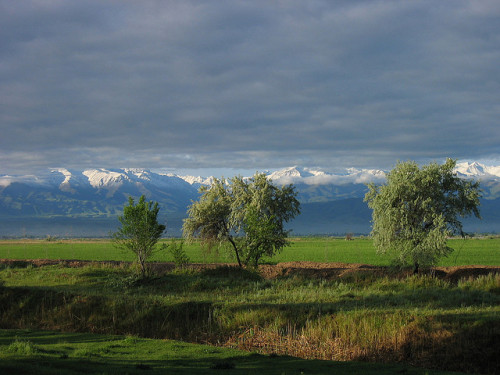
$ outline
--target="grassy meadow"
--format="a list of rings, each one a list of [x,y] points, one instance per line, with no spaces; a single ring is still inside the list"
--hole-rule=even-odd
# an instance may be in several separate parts
[[[32,373],[39,375],[61,373],[68,375],[87,374],[192,374],[196,375],[221,373],[246,375],[251,374],[271,375],[278,374],[333,374],[342,375],[359,374],[376,375],[402,373],[410,375],[444,375],[453,373],[439,371],[425,370],[400,364],[386,365],[356,362],[341,362],[310,360],[274,355],[262,355],[252,352],[167,340],[146,339],[133,336],[104,335],[84,333],[65,333],[46,331],[16,330],[0,330],[0,371],[4,374]]]
[[[397,363],[435,369],[494,374],[500,370],[498,347],[500,335],[500,274],[490,274],[453,281],[427,275],[409,276],[396,272],[375,273],[362,269],[332,278],[312,277],[291,274],[267,280],[257,272],[224,266],[214,269],[178,269],[144,279],[137,278],[130,265],[91,264],[83,267],[71,268],[61,264],[38,267],[20,262],[9,266],[4,264],[0,272],[0,329],[54,330],[62,332],[80,332],[174,340],[256,352],[273,357],[285,355],[306,359],[383,363]],[[5,349],[1,358],[16,361]],[[322,369],[310,373],[329,373]],[[94,360],[103,361],[99,356],[90,357]],[[184,358],[192,358],[188,351]],[[284,373],[301,373],[296,370]],[[57,339],[52,345],[65,339]]]
[[[91,263],[81,267],[70,267],[60,264],[37,267],[28,262],[0,263],[0,373],[125,373],[217,373],[220,369],[229,374],[314,374],[373,373],[444,374],[446,370],[493,375],[500,372],[500,273],[483,273],[456,279],[427,275],[412,275],[387,267],[354,269],[333,275],[286,273],[270,278],[255,270],[245,270],[223,265],[216,268],[178,268],[140,279],[131,263]],[[133,260],[133,256],[116,249],[107,240],[17,240],[0,242],[0,258],[31,259]],[[298,238],[271,262],[306,261],[359,263],[386,266],[390,261],[376,255],[370,238],[357,238],[352,241],[336,238]],[[440,265],[451,266],[477,264],[499,266],[499,238],[449,240],[456,251]],[[224,249],[202,250],[198,243],[185,246],[192,263],[232,262]],[[172,261],[171,255],[166,252],[156,254],[155,261]]]
[[[116,248],[109,240],[2,240],[0,244],[0,259],[68,259],[102,261],[106,260],[127,261],[134,261],[133,254]],[[324,237],[301,237],[292,239],[291,246],[287,247],[279,254],[267,261],[274,263],[296,261],[360,263],[383,266],[390,264],[390,260],[386,257],[376,254],[372,241],[368,238],[356,238],[350,242],[342,238]],[[449,239],[449,245],[456,250],[447,258],[443,258],[438,265],[443,266],[486,265],[500,265],[500,237],[488,237],[487,238],[457,239]],[[202,249],[199,243],[185,244],[185,250],[192,263],[227,263],[234,262],[231,252],[224,247],[207,250]],[[165,251],[160,251],[150,260],[155,261],[173,261],[172,255]]]

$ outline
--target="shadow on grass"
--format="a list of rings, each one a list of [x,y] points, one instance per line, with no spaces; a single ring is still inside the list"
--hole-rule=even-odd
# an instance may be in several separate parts
[[[34,266],[31,261],[15,260],[11,260],[4,262],[0,263],[0,271],[5,269],[22,268],[34,267]]]
[[[94,342],[106,342],[110,341],[110,336],[98,335],[87,333],[70,333],[66,332],[42,331],[36,330],[36,331],[24,329],[18,330],[13,330],[5,329],[0,331],[0,345],[9,345],[14,339],[25,340],[29,340],[36,344],[44,345],[53,344],[58,342],[82,344],[83,343]]]
[[[457,288],[444,290],[437,288],[430,288],[411,291],[406,290],[395,293],[389,291],[385,293],[364,295],[351,292],[341,294],[336,301],[328,302],[282,303],[240,303],[236,305],[232,305],[225,307],[233,312],[266,309],[270,309],[277,313],[285,314],[286,318],[293,318],[298,315],[307,315],[308,319],[327,314],[335,314],[341,312],[354,312],[362,310],[379,311],[388,311],[408,309],[423,309],[434,310],[473,307],[481,307],[485,305],[500,305],[500,296],[496,294],[478,290],[462,290]]]
[[[402,344],[402,351],[405,361],[412,363],[418,363],[423,366],[445,368],[452,371],[464,371],[469,373],[500,374],[500,357],[497,352],[500,347],[500,323],[495,312],[479,314],[445,314],[435,317],[429,317],[421,323],[419,329],[412,332],[407,341]],[[444,330],[453,334],[440,335],[438,334]]]
[[[224,361],[206,359],[198,360],[190,358],[185,360],[167,361],[154,361],[148,360],[142,361],[116,360],[84,359],[80,358],[72,359],[8,359],[1,362],[0,369],[5,374],[17,374],[30,373],[43,375],[64,374],[68,375],[79,374],[148,374],[152,373],[197,375],[208,374],[248,375],[303,374],[332,374],[341,375],[364,374],[371,375],[394,374],[421,375],[430,375],[451,374],[444,372],[405,367],[401,365],[381,365],[352,362],[348,363],[328,363],[324,361],[290,359],[286,358],[264,359],[248,359],[248,357],[234,357]]]
[[[412,375],[435,374],[444,374],[438,371],[432,371],[399,365],[386,365],[369,363],[306,360],[285,356],[267,356],[220,348],[169,341],[137,339],[131,343],[124,337],[84,334],[62,334],[51,332],[8,331],[0,331],[0,345],[4,345],[19,337],[31,342],[40,349],[38,354],[29,356],[17,356],[4,353],[0,367],[1,372],[7,374],[31,373],[44,374],[119,374],[175,373],[180,374],[214,374],[218,373],[229,374],[330,374],[334,373],[340,375],[358,373],[373,375],[399,373]],[[132,348],[133,352],[123,351],[123,348]]]

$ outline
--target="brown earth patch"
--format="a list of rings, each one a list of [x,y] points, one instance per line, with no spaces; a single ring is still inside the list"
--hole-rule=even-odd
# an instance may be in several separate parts
[[[344,276],[346,274],[358,271],[367,271],[377,273],[385,269],[382,267],[353,263],[323,263],[302,261],[300,262],[285,262],[274,265],[259,265],[259,272],[265,279],[273,279],[277,277],[290,276],[300,276],[312,278],[332,279]]]
[[[493,266],[473,265],[468,266],[444,267],[435,267],[436,272],[440,271],[445,273],[444,278],[452,282],[456,283],[459,279],[475,278],[492,273],[496,274],[500,274],[500,266]]]
[[[304,261],[299,262],[285,262],[274,265],[261,265],[257,268],[262,277],[269,279],[280,277],[300,276],[306,278],[334,279],[352,275],[369,275],[378,276],[391,275],[397,277],[403,277],[411,274],[410,270],[395,272],[392,268],[355,263],[324,263]],[[468,265],[470,266],[438,267],[422,271],[423,274],[430,274],[456,283],[461,279],[474,278],[492,273],[500,274],[500,266]],[[0,259],[0,264],[16,267],[31,265],[38,267],[61,264],[66,267],[82,267],[91,265],[128,266],[132,262],[115,261],[58,260],[42,259],[22,260]],[[172,262],[155,262],[149,264],[154,272],[161,274],[171,271],[177,266]],[[214,263],[210,264],[194,263],[188,265],[187,268],[197,270],[214,269],[221,266],[230,266],[237,267],[237,264],[226,264]]]

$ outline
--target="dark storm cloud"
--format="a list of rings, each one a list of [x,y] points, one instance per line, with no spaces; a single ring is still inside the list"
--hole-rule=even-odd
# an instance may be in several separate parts
[[[358,2],[302,1],[216,1],[138,1],[16,1],[0,1],[0,150],[0,173],[47,166],[84,167],[94,166],[168,168],[275,168],[289,165],[387,167],[399,159],[442,159],[448,156],[463,159],[499,159],[500,5],[495,1],[455,1],[429,2],[375,1]]]

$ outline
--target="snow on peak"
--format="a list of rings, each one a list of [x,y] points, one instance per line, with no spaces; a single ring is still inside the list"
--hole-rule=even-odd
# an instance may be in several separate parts
[[[305,177],[309,177],[314,175],[314,173],[311,173],[311,170],[307,168],[300,168],[296,166],[292,166],[294,167],[290,167],[277,171],[274,172],[269,175],[269,178],[273,179],[274,178],[278,179],[288,177],[293,177],[291,178],[297,177],[301,178],[300,177],[304,178]]]
[[[75,193],[76,193],[76,190],[71,186],[70,181],[72,177],[72,173],[68,170],[64,168],[56,168],[58,169],[53,169],[52,168],[51,173],[59,173],[63,175],[64,179],[59,185],[59,189],[64,192]]]
[[[125,169],[123,169],[123,173],[121,173],[125,175],[131,180],[138,180],[150,182],[154,182],[158,180],[161,180],[165,175],[158,174],[154,173],[147,169],[129,168]]]
[[[13,183],[18,182],[35,186],[42,185],[48,187],[58,187],[62,192],[75,193],[78,189],[89,185],[94,188],[105,190],[108,196],[112,196],[118,189],[126,184],[132,183],[136,186],[153,186],[163,188],[185,189],[188,184],[192,186],[209,185],[213,183],[214,177],[190,176],[158,173],[145,169],[130,168],[126,169],[109,169],[101,168],[81,170],[74,170],[63,168],[55,168],[38,175],[0,175],[0,189],[4,189]],[[384,183],[386,176],[386,172],[375,169],[366,169],[348,168],[334,172],[325,172],[317,168],[304,168],[297,166],[292,166],[266,174],[273,183],[281,185],[291,184],[324,185],[331,184],[335,185],[356,184],[362,184],[371,182]],[[500,180],[500,166],[489,166],[476,162],[462,162],[457,164],[455,170],[458,176],[465,178],[476,178],[480,180],[491,180],[496,181]]]
[[[279,170],[274,172],[268,175],[268,178],[275,182],[282,184],[289,184],[298,182],[305,179],[321,176],[327,175],[322,171],[314,169],[306,168],[302,168],[295,166]]]
[[[301,183],[309,185],[322,185],[331,184],[342,185],[350,183],[354,183],[359,184],[371,182],[380,182],[385,180],[385,172],[378,170],[372,170],[364,169],[360,170],[353,168],[346,169],[345,173],[337,174],[326,173],[326,172],[315,169],[292,167],[277,171],[267,176],[273,181],[280,184]]]
[[[101,188],[107,186],[121,186],[126,178],[122,173],[101,168],[97,169],[89,169],[82,172],[83,175],[87,177],[89,182],[92,187],[97,188]]]
[[[212,184],[214,180],[214,176],[209,177],[193,176],[176,176],[182,179],[188,183],[192,185],[207,185],[207,186]]]
[[[477,162],[471,162],[473,163],[466,162],[462,162],[464,163],[459,163],[457,164],[455,169],[457,173],[463,174],[465,176],[478,176],[486,174],[485,171],[485,166]]]
[[[366,183],[375,182],[379,183],[385,181],[386,177],[386,172],[376,169],[368,169],[346,168],[347,175],[346,173],[346,179],[351,180],[350,182],[359,184]]]
[[[468,177],[475,177],[480,179],[489,178],[500,178],[500,167],[491,166],[487,166],[483,164],[476,162],[464,162],[460,163],[457,163],[455,170],[459,176]]]

